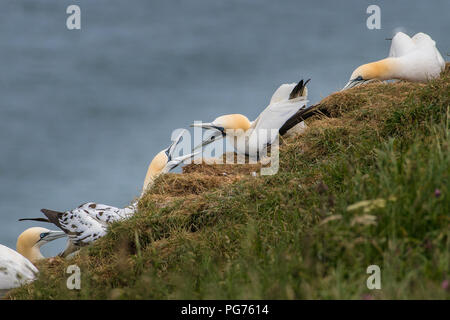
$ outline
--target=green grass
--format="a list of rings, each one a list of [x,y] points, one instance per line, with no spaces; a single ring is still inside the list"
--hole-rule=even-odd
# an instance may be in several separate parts
[[[55,260],[39,262],[40,276],[34,283],[12,291],[8,298],[17,299],[359,299],[450,299],[450,292],[441,285],[449,279],[450,243],[450,150],[450,74],[448,70],[440,79],[424,84],[401,83],[389,84],[377,83],[334,94],[321,101],[331,113],[331,118],[317,117],[308,120],[309,128],[304,134],[284,140],[280,149],[280,171],[277,175],[253,177],[242,172],[225,177],[209,172],[205,166],[182,175],[169,174],[158,179],[154,188],[141,200],[139,213],[129,220],[112,225],[108,235],[85,249],[72,261]],[[66,288],[65,268],[71,264],[78,264],[82,273],[81,291],[71,291]],[[381,267],[381,290],[369,290],[366,286],[366,267],[374,264]],[[364,200],[376,200],[374,205],[348,211],[349,206]]]

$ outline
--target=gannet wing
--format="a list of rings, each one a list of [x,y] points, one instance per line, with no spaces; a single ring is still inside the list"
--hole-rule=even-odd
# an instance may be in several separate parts
[[[389,57],[399,57],[409,53],[415,49],[416,49],[416,45],[412,38],[409,37],[409,36],[402,32],[397,32],[393,38],[392,39],[391,47],[390,48]]]
[[[94,202],[89,202],[81,205],[76,208],[83,210],[93,218],[97,220],[102,223],[106,224],[121,220],[128,218],[136,212],[137,208],[137,202],[134,203],[127,207],[123,208],[119,208],[102,204],[92,203]],[[45,218],[20,218],[19,221],[32,221],[52,223],[51,221]]]
[[[444,71],[445,67],[445,61],[436,46],[436,42],[427,34],[421,32],[416,34],[412,37],[412,39],[416,45],[420,48],[421,47],[432,47],[435,53],[435,57],[441,69],[441,71]]]
[[[282,84],[273,94],[269,103],[270,104],[271,104],[283,101],[289,99],[289,96],[292,91],[297,84],[298,83],[292,83],[288,84]]]
[[[18,287],[28,282],[33,281],[38,273],[37,269],[30,261],[20,254],[13,250],[5,246],[0,245],[0,290],[4,290],[13,288]]]
[[[303,99],[306,100],[305,90],[307,90],[306,85],[311,79],[304,81],[303,79],[296,83],[286,84],[282,84],[275,92],[272,97],[270,104],[266,108],[255,120],[251,122],[251,128],[255,128],[260,119],[261,115],[263,115],[265,111],[269,109],[273,104],[277,104],[282,105],[279,103],[298,98],[303,95]]]
[[[255,130],[262,129],[280,129],[287,120],[292,116],[299,110],[305,107],[308,101],[305,98],[301,97],[295,99],[272,104],[268,106],[252,124]]]
[[[45,214],[48,219],[66,233],[71,241],[78,246],[84,245],[94,241],[105,235],[107,231],[107,225],[96,219],[86,210],[81,208],[77,208],[71,211],[61,212],[46,209],[42,209],[41,212]]]
[[[51,223],[48,219],[44,218],[21,218],[17,220],[20,221],[33,221],[42,222]]]
[[[79,206],[77,209],[82,210],[93,218],[102,223],[108,224],[110,223],[128,218],[135,213],[137,206],[137,202],[127,207],[123,208],[119,208],[107,205],[94,203],[93,202],[89,202]]]
[[[277,138],[279,133],[279,129],[295,114],[302,108],[306,106],[307,100],[303,97],[299,97],[294,99],[272,104],[267,107],[253,123],[246,139],[246,153],[250,156],[258,156],[268,145],[272,145]],[[277,130],[275,132],[271,130]]]
[[[426,46],[435,46],[436,43],[435,42],[429,35],[421,32],[420,32],[416,34],[411,38],[414,43],[419,46],[425,45]]]

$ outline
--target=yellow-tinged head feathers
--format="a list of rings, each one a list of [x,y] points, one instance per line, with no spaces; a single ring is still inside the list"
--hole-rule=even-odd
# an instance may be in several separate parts
[[[38,260],[44,258],[40,252],[39,248],[44,242],[40,242],[41,238],[41,234],[45,234],[51,231],[47,229],[39,227],[33,227],[26,230],[20,234],[17,240],[16,247],[16,251],[28,259],[33,263]]]
[[[393,64],[391,59],[384,59],[378,61],[362,65],[355,69],[350,78],[350,80],[354,80],[360,77],[364,81],[377,79],[380,80],[385,80],[390,79],[392,72]]]
[[[245,131],[249,129],[251,127],[251,123],[247,117],[241,114],[230,114],[228,115],[220,116],[214,120],[213,124],[220,127],[224,128],[226,132],[226,130],[241,130]]]
[[[398,58],[391,58],[393,57],[362,65],[355,69],[352,74],[349,81],[342,90],[345,90],[373,80],[381,80],[398,79]]]

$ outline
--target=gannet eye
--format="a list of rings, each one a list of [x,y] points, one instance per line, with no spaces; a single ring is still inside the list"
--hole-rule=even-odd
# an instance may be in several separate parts
[[[362,76],[359,76],[352,81],[363,81],[363,80]]]
[[[41,233],[40,235],[40,239],[41,239],[48,235],[50,233]]]

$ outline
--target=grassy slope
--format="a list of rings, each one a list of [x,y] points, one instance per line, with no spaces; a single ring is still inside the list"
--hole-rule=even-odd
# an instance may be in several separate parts
[[[140,203],[139,213],[128,221],[114,224],[106,237],[82,251],[80,256],[69,262],[58,259],[40,263],[41,276],[33,284],[14,290],[9,297],[14,299],[105,298],[157,299],[190,298],[237,298],[292,299],[315,298],[327,299],[392,298],[450,298],[450,292],[442,288],[443,280],[449,280],[450,237],[450,162],[449,141],[450,71],[448,66],[443,78],[425,84],[399,83],[389,84],[376,83],[331,95],[320,103],[333,113],[330,118],[316,116],[308,121],[309,129],[302,135],[282,141],[280,159],[280,172],[275,176],[253,177],[248,173],[255,168],[220,166],[188,166],[183,175],[169,174],[158,179],[155,186]],[[82,290],[67,291],[65,268],[74,262],[82,268]],[[368,290],[366,286],[366,267],[373,264],[380,265],[382,274],[382,290]],[[348,211],[349,205],[368,199],[386,199],[375,206]]]

